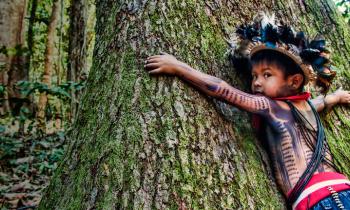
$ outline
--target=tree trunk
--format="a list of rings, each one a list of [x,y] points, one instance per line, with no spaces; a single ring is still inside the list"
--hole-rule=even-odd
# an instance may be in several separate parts
[[[4,48],[8,51],[8,55],[0,53],[0,84],[6,87],[4,98],[4,102],[0,106],[0,114],[2,115],[14,110],[18,104],[22,98],[18,90],[16,90],[15,85],[19,80],[28,80],[28,72],[24,68],[25,60],[24,51],[24,36],[25,30],[24,19],[26,15],[27,0],[2,0],[0,3],[0,48]],[[15,111],[18,112],[19,108]]]
[[[91,5],[90,0],[73,0],[70,10],[70,19],[69,42],[69,49],[68,51],[69,55],[67,75],[67,81],[72,81],[76,83],[81,82],[84,77],[88,74],[87,63],[88,39],[87,35],[88,25],[88,18],[90,14],[88,12]],[[71,104],[71,118],[75,118],[78,107],[78,101],[80,101],[80,92],[78,91],[72,90],[71,95],[72,95]]]
[[[42,83],[46,84],[49,88],[51,85],[51,77],[53,69],[53,59],[55,47],[55,41],[56,29],[59,17],[60,11],[60,1],[56,0],[54,0],[50,20],[48,27],[46,47],[45,54],[44,72],[43,74]],[[40,94],[38,105],[38,111],[37,115],[38,123],[38,129],[45,133],[46,130],[45,113],[48,98],[47,93],[44,92]]]
[[[31,4],[29,20],[28,27],[27,39],[28,53],[26,60],[25,67],[26,71],[28,71],[29,73],[30,67],[30,62],[32,54],[33,54],[34,34],[33,28],[36,20],[36,12],[37,8],[38,0],[31,0],[30,2]]]
[[[348,70],[350,35],[349,30],[331,1],[240,1],[236,0],[224,1],[173,1],[124,1],[102,0],[97,2],[96,41],[93,66],[89,76],[87,88],[82,100],[77,119],[70,137],[71,141],[66,153],[41,202],[40,209],[224,209],[285,209],[284,199],[277,189],[266,158],[266,154],[254,137],[247,114],[242,112],[224,113],[231,120],[226,120],[215,108],[213,101],[178,79],[173,77],[150,77],[143,68],[144,58],[164,50],[202,71],[223,78],[237,87],[242,87],[243,82],[234,74],[225,55],[228,46],[225,41],[240,23],[249,20],[260,10],[273,10],[278,17],[313,35],[321,31],[331,43],[336,64]],[[350,168],[349,153],[346,149],[349,145],[349,109],[336,107],[336,111],[326,118],[331,145],[335,149],[335,135],[337,135],[337,144],[342,146],[334,153],[344,168]],[[341,70],[336,84],[342,84],[349,89],[349,73]]]

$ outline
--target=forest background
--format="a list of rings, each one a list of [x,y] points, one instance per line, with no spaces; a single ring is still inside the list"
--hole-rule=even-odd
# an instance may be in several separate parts
[[[16,208],[21,209],[36,208],[39,204],[43,191],[48,185],[51,177],[63,155],[68,144],[66,136],[74,129],[73,124],[78,112],[80,99],[83,94],[90,68],[92,64],[95,35],[95,2],[91,0],[2,0],[0,4],[0,141],[0,209]],[[348,0],[341,0],[335,2],[346,21],[349,23],[350,5]]]
[[[91,0],[83,1],[59,0],[6,0],[0,2],[0,142],[0,209],[32,207],[36,207],[40,200],[42,191],[48,184],[52,174],[63,154],[66,146],[66,135],[69,131],[74,120],[79,103],[79,98],[83,91],[92,61],[92,53],[94,44],[95,2]]]

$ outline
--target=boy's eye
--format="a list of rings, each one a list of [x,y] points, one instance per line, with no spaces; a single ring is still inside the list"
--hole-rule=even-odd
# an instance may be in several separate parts
[[[269,73],[265,73],[264,76],[266,78],[270,77],[272,75]]]

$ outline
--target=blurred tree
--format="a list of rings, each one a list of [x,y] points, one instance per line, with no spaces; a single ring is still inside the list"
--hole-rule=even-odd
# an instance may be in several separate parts
[[[42,83],[47,85],[49,88],[51,85],[51,79],[53,68],[53,61],[55,46],[56,28],[58,24],[59,17],[61,6],[60,2],[59,0],[55,0],[53,1],[52,12],[48,27],[46,47],[45,54],[45,59],[44,70],[42,78]],[[38,105],[37,119],[38,121],[38,130],[43,131],[41,132],[46,133],[46,129],[45,112],[48,100],[48,96],[46,92],[41,92],[40,95]]]
[[[31,56],[33,53],[34,35],[34,30],[33,30],[36,19],[36,12],[38,4],[38,0],[31,0],[30,5],[31,5],[29,13],[29,19],[27,36],[27,40],[28,52],[26,61],[25,66],[26,71],[30,72],[30,64]]]
[[[68,51],[69,55],[68,63],[67,76],[67,81],[72,81],[78,83],[86,79],[88,72],[87,66],[88,40],[87,32],[88,28],[88,13],[90,5],[91,5],[90,0],[73,0],[71,4],[70,11],[70,18],[69,41],[69,47]],[[73,90],[71,93],[71,117],[74,118],[78,107],[79,95],[80,91]]]
[[[26,16],[27,4],[27,0],[2,0],[0,3],[0,72],[0,84],[3,90],[0,95],[2,95],[0,103],[0,115],[8,114],[11,110],[16,116],[18,113],[23,103],[27,103],[29,102],[27,98],[22,98],[15,86],[16,83],[21,80],[28,80],[28,69],[24,68],[26,61],[27,50],[24,46],[25,40],[25,27],[24,20]]]

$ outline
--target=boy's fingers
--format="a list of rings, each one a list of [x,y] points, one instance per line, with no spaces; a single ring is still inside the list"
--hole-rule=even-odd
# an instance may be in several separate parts
[[[149,74],[157,74],[161,72],[161,70],[162,69],[158,68],[156,69],[155,69],[151,71],[149,71]]]
[[[153,59],[149,59],[145,61],[145,64],[154,63],[156,63],[160,60],[157,58],[151,58]]]
[[[147,60],[158,58],[162,57],[160,56],[162,55],[154,55],[149,57],[148,56]]]
[[[159,64],[157,63],[149,63],[145,65],[144,64],[144,68],[149,69],[153,69],[158,68]]]

